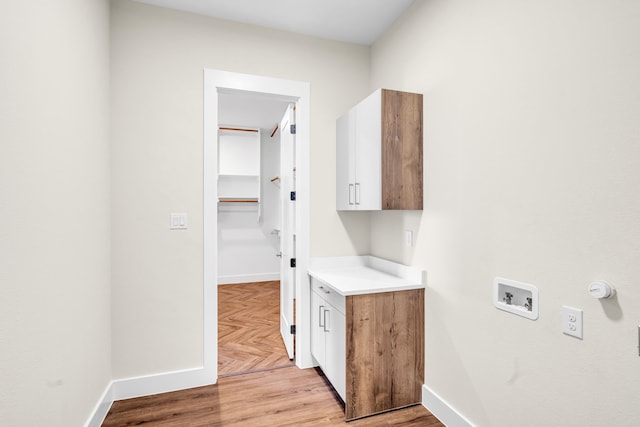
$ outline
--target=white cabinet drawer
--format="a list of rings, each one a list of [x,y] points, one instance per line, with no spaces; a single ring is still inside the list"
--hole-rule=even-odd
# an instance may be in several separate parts
[[[312,291],[316,293],[333,306],[344,315],[346,311],[345,306],[346,306],[345,297],[341,295],[337,292],[328,286],[324,284],[318,280],[312,277],[311,279]]]

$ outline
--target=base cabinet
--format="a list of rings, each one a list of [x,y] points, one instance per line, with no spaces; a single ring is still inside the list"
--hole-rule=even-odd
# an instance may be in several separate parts
[[[312,317],[311,348],[312,354],[329,380],[345,403],[345,419],[351,420],[415,404],[421,403],[424,366],[424,289],[366,294],[343,297],[312,278]]]

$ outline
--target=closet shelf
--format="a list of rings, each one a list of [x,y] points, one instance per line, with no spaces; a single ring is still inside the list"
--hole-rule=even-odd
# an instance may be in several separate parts
[[[223,173],[218,175],[219,179],[258,179],[260,175],[254,174],[227,174]]]

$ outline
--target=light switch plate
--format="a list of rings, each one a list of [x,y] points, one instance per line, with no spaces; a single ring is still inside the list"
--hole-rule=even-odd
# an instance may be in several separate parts
[[[178,229],[187,229],[188,227],[188,217],[186,213],[171,213],[170,216],[170,221],[169,228],[173,230]]]

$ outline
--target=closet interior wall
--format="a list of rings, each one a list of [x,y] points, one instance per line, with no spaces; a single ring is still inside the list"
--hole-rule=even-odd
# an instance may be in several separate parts
[[[279,200],[278,182],[270,180],[276,176],[279,168],[279,133],[271,137],[271,131],[266,129],[250,131],[220,129],[219,136],[218,219],[218,284],[227,284],[279,280],[278,236]]]

